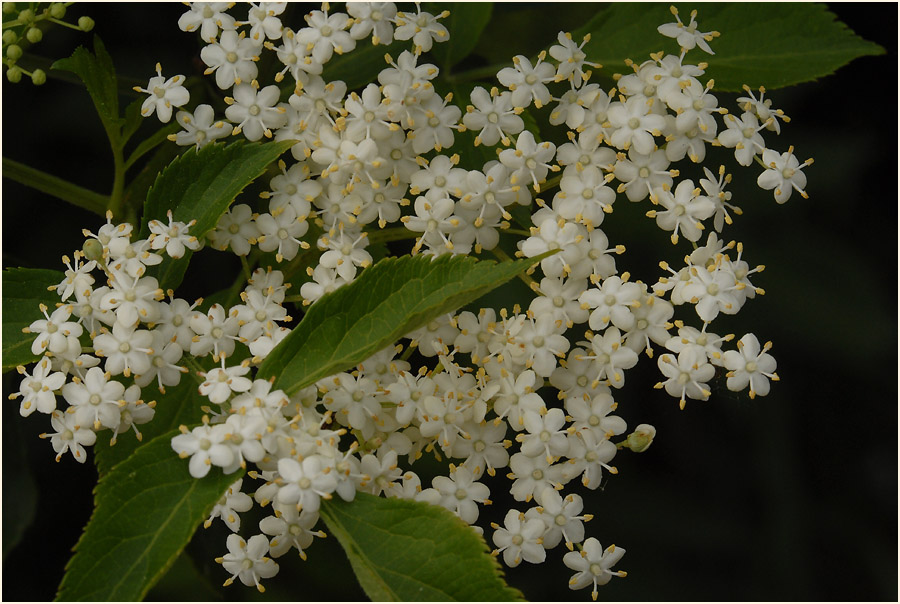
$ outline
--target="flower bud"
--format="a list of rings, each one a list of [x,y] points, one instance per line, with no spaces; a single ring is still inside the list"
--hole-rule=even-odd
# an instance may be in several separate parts
[[[83,16],[78,19],[78,27],[83,31],[87,32],[92,30],[94,26],[94,20],[87,16]]]
[[[43,85],[46,81],[47,77],[45,72],[40,69],[35,69],[32,74],[31,78],[34,85]]]
[[[3,13],[7,14],[11,14],[16,12],[15,2],[4,2],[2,7]]]
[[[36,27],[33,27],[27,30],[26,35],[27,40],[33,44],[40,42],[42,38],[42,30]]]
[[[7,79],[12,83],[18,83],[21,79],[23,74],[21,68],[15,65],[8,68],[7,73]]]
[[[4,31],[2,37],[3,43],[8,45],[13,44],[18,41],[18,36],[14,30],[10,29]]]
[[[65,16],[66,12],[66,6],[62,3],[52,3],[49,8],[49,12],[52,17],[57,19],[61,19]]]
[[[87,239],[84,244],[82,250],[88,260],[93,260],[98,261],[102,260],[103,254],[103,245],[96,239]]]
[[[626,447],[637,453],[645,451],[652,443],[656,433],[655,429],[652,425],[646,424],[641,424],[636,427],[635,431],[628,435],[624,445]]]
[[[16,44],[12,44],[7,47],[6,55],[9,59],[13,61],[17,60],[22,57],[23,52],[20,46]]]
[[[35,16],[33,10],[27,8],[19,12],[18,19],[26,23],[31,23],[34,19]]]

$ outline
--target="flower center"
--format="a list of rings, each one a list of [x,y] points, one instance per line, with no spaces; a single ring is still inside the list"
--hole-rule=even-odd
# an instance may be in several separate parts
[[[565,300],[560,296],[555,296],[552,300],[552,302],[556,307],[560,308],[564,306],[565,302]]]
[[[237,62],[239,58],[237,53],[233,51],[231,51],[226,54],[226,60],[230,63],[235,63]]]
[[[447,182],[446,178],[442,175],[439,175],[435,177],[434,182],[437,187],[442,188],[446,186]]]
[[[699,111],[703,109],[704,107],[704,102],[700,99],[698,99],[693,101],[692,106],[695,111]]]
[[[253,116],[257,116],[260,114],[261,110],[259,106],[255,104],[252,104],[248,109],[248,113]]]
[[[127,353],[131,350],[130,345],[128,342],[122,342],[119,346],[119,351],[123,353]]]
[[[554,521],[556,525],[561,526],[565,526],[568,522],[568,520],[566,516],[562,514],[560,514],[555,517]]]
[[[320,30],[321,35],[324,37],[328,37],[332,35],[333,33],[333,29],[328,25],[324,25]]]
[[[638,129],[640,126],[640,121],[638,118],[634,117],[628,120],[627,124],[628,128],[632,129],[633,130]]]
[[[455,496],[456,498],[461,501],[466,499],[467,497],[467,491],[464,489],[460,488],[456,490]]]
[[[519,546],[521,546],[524,541],[523,537],[521,535],[517,534],[513,536],[512,535],[511,541],[514,545]]]
[[[746,363],[745,368],[746,371],[751,373],[757,371],[757,363],[753,361],[750,361]]]
[[[542,480],[544,475],[542,470],[538,469],[535,469],[531,474],[532,478],[535,480]]]
[[[366,122],[370,122],[374,121],[375,117],[375,114],[371,111],[366,111],[363,117]]]
[[[712,283],[707,286],[707,290],[708,294],[715,296],[719,293],[719,287],[716,283]]]
[[[536,76],[533,74],[528,74],[525,78],[525,82],[530,85],[534,85],[538,80]]]
[[[89,398],[89,404],[96,406],[96,405],[100,404],[101,400],[101,398],[99,394],[93,393]]]
[[[490,112],[487,116],[487,121],[493,124],[494,124],[498,123],[499,119],[499,117],[496,112]]]
[[[638,173],[640,178],[645,179],[649,177],[650,175],[650,170],[646,167],[641,167]]]
[[[681,372],[678,377],[677,380],[678,383],[683,385],[686,384],[691,381],[691,378],[689,373],[685,372]]]
[[[302,489],[308,489],[310,488],[312,484],[310,479],[309,478],[304,476],[297,482],[298,486]]]

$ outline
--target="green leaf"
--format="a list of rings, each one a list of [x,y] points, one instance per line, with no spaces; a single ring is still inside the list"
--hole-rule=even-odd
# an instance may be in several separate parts
[[[134,454],[100,479],[95,491],[95,509],[68,565],[56,600],[138,601],[144,597],[152,585],[164,575],[221,496],[242,474],[223,475],[217,468],[202,480],[190,476],[187,462],[175,455],[171,447],[171,438],[180,432],[173,431],[162,435],[137,449]]]
[[[450,16],[441,21],[449,31],[450,37],[448,41],[433,44],[431,52],[439,62],[441,69],[449,72],[452,67],[468,56],[477,45],[483,31],[491,18],[493,3],[487,2],[453,2],[448,5],[441,5],[434,14],[438,14],[443,8],[449,8]]]
[[[84,47],[79,46],[70,57],[54,62],[51,68],[73,72],[83,81],[92,100],[111,142],[115,141],[114,145],[120,141],[120,131],[123,121],[119,115],[117,80],[112,60],[99,37],[94,35],[94,55]]]
[[[130,457],[143,442],[148,442],[160,435],[177,428],[181,425],[195,425],[200,423],[203,413],[201,407],[208,404],[209,400],[199,394],[197,381],[190,374],[183,374],[178,386],[168,387],[165,394],[158,393],[155,383],[144,388],[142,394],[146,404],[156,399],[155,413],[153,419],[148,423],[137,426],[142,435],[142,441],[138,440],[133,430],[120,434],[115,445],[110,445],[111,434],[107,431],[100,432],[94,448],[96,465],[101,476],[106,474],[119,463]]]
[[[396,40],[388,45],[373,45],[369,42],[363,45],[363,41],[357,42],[357,48],[351,53],[340,55],[335,54],[329,62],[325,64],[322,76],[325,82],[343,81],[346,85],[348,91],[364,87],[367,83],[376,81],[378,73],[389,66],[385,60],[385,55],[389,55],[395,59],[404,50],[409,50],[411,45],[410,41],[402,41]]]
[[[468,526],[446,509],[415,501],[382,498],[358,492],[350,503],[334,499],[323,503],[320,513],[331,532],[335,535],[345,550],[360,584],[373,601],[522,601],[522,593],[504,584],[497,561],[489,555],[485,542]]]
[[[2,368],[4,372],[19,365],[27,365],[39,360],[41,356],[32,354],[31,348],[35,335],[21,332],[23,328],[27,328],[33,321],[44,318],[38,306],[42,303],[48,307],[48,314],[55,310],[55,304],[61,300],[55,291],[48,290],[49,285],[55,286],[65,278],[64,273],[55,270],[22,268],[11,268],[3,270],[2,283],[3,294],[2,307]]]
[[[300,323],[266,358],[260,366],[258,376],[263,378],[276,377],[275,386],[290,395],[319,380],[360,363],[376,352],[436,317],[456,309],[496,287],[539,261],[542,257],[499,263],[466,257],[445,255],[434,259],[422,256],[407,256],[385,259],[362,272],[359,278],[325,296],[311,306]]]
[[[185,222],[196,221],[189,232],[200,239],[214,227],[220,217],[239,193],[264,172],[267,166],[293,145],[296,141],[286,141],[263,143],[248,143],[239,141],[228,145],[212,143],[199,150],[191,149],[178,157],[161,173],[147,195],[142,219],[141,238],[149,236],[149,221],[155,219],[168,224],[167,211],[172,210],[174,220]],[[188,251],[181,259],[166,258],[158,267],[156,274],[160,285],[164,290],[177,287],[183,277],[191,255]]]
[[[883,48],[856,35],[823,5],[807,3],[712,3],[697,5],[699,30],[705,32],[715,30],[722,34],[709,43],[716,55],[709,55],[700,50],[691,50],[688,60],[709,62],[704,79],[715,79],[715,91],[740,91],[744,83],[754,88],[762,86],[772,89],[814,80],[832,73],[838,68],[861,56],[884,54]],[[657,33],[657,26],[675,21],[666,4],[612,3],[572,35],[578,43],[587,32],[593,36],[584,49],[590,60],[603,64],[605,71],[631,72],[623,63],[627,57],[639,64],[649,58],[649,53],[663,50],[675,54],[679,52],[677,42]],[[693,6],[678,4],[677,8],[682,19],[687,23]]]

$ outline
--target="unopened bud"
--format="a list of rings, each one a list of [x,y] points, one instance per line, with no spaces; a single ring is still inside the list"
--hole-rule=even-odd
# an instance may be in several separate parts
[[[16,12],[15,2],[3,2],[2,9],[3,13],[7,14],[11,14]]]
[[[88,260],[93,260],[98,261],[102,260],[103,252],[103,245],[96,239],[87,239],[84,244],[82,250]]]
[[[637,453],[645,451],[652,443],[656,433],[656,429],[652,425],[646,424],[641,424],[636,427],[635,431],[629,434],[623,445],[628,448]]]
[[[78,19],[78,26],[82,31],[87,32],[92,30],[94,26],[94,20],[87,16],[83,16]]]
[[[39,69],[35,69],[32,74],[32,83],[39,86],[44,84],[46,82],[47,78],[46,74],[43,70]]]
[[[26,32],[26,36],[27,40],[33,44],[40,42],[42,38],[42,30],[36,27],[32,27]]]
[[[12,83],[17,83],[21,80],[23,73],[20,67],[14,65],[14,66],[8,68],[7,73],[7,79]]]
[[[18,41],[18,35],[11,29],[7,29],[9,30],[4,31],[2,37],[3,43],[7,45],[12,44]]]
[[[31,23],[35,17],[34,12],[29,7],[19,12],[18,19],[26,23]]]
[[[16,44],[12,44],[7,47],[6,54],[8,59],[15,61],[22,57],[23,52],[20,46]]]
[[[66,6],[62,3],[52,3],[49,8],[49,12],[52,17],[57,19],[61,19],[65,16],[66,12]]]

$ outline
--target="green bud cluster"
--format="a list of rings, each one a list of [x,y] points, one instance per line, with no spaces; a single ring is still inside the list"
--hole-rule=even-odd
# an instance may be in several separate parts
[[[46,72],[40,69],[29,71],[18,64],[28,47],[41,41],[45,32],[52,24],[59,25],[87,33],[94,28],[94,20],[87,16],[81,16],[75,24],[63,21],[71,2],[58,2],[29,4],[27,8],[19,9],[15,2],[3,2],[2,7],[3,14],[15,16],[3,23],[2,47],[0,59],[6,67],[6,79],[12,83],[18,83],[24,75],[30,77],[33,84],[38,85],[45,84],[47,77]]]

